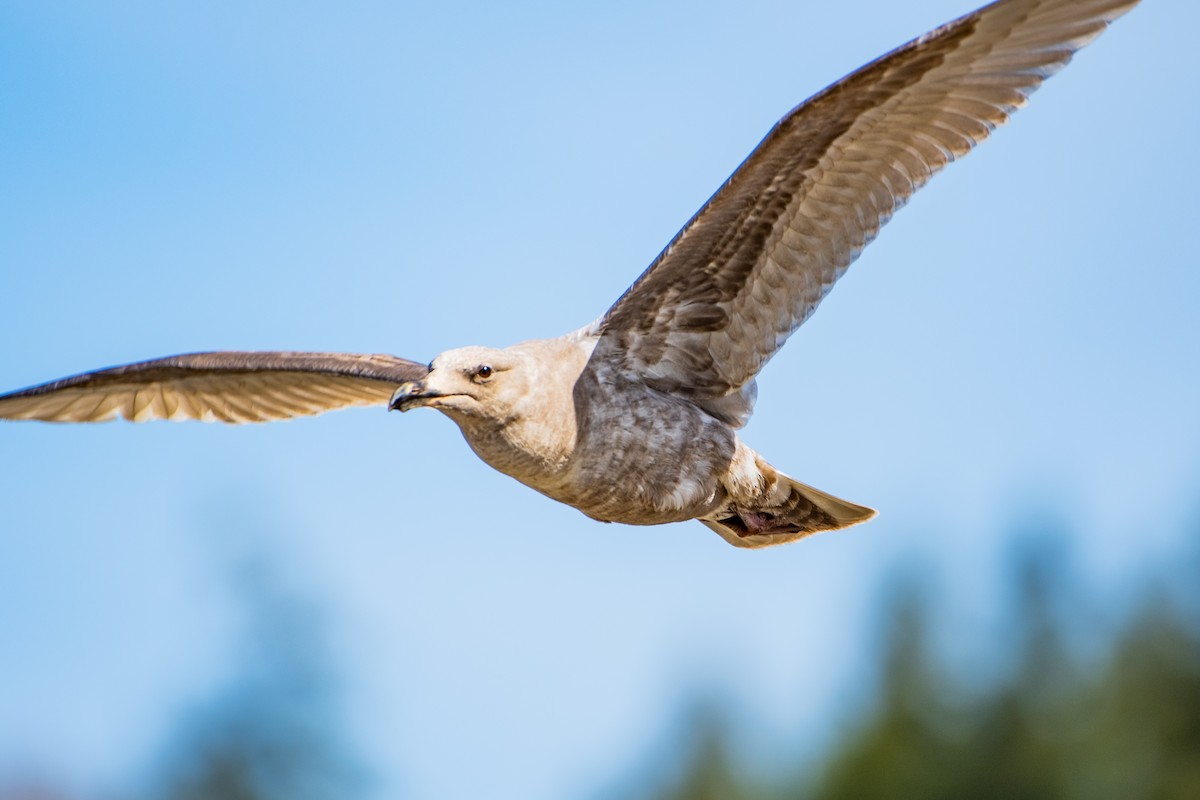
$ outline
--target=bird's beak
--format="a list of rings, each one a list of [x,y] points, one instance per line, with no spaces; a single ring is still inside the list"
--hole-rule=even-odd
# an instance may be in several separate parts
[[[396,410],[403,412],[422,404],[420,401],[430,396],[427,392],[425,381],[411,381],[400,385],[392,395],[388,405],[389,411]]]

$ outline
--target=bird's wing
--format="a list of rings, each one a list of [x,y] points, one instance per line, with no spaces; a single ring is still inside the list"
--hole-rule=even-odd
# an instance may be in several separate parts
[[[119,417],[136,422],[157,419],[219,421],[231,423],[260,422],[314,414],[353,405],[385,405],[398,384],[426,376],[427,366],[389,355],[289,352],[214,352],[178,355],[81,374],[0,396],[0,418],[65,422],[101,422]]]
[[[655,388],[710,405],[737,425],[749,417],[754,376],[816,306],[893,213],[938,171],[982,141],[1022,105],[1037,87],[1139,0],[1000,0],[920,37],[847,76],[788,113],[597,324],[586,330],[600,334],[598,357]]]

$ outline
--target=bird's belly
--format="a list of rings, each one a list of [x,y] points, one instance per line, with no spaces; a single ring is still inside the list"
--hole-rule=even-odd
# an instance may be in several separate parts
[[[639,525],[651,525],[690,520],[708,513],[724,503],[724,493],[716,482],[686,479],[668,486],[661,483],[636,479],[624,480],[618,478],[601,484],[590,483],[573,485],[568,491],[543,492],[549,496],[574,507],[589,517],[600,521]]]
[[[737,438],[728,427],[692,406],[669,399],[643,398],[632,404],[614,404],[606,407],[621,411],[606,418],[590,419],[582,429],[574,454],[559,476],[535,488],[597,520],[646,525],[688,520],[711,512],[727,499],[721,482],[735,451]]]

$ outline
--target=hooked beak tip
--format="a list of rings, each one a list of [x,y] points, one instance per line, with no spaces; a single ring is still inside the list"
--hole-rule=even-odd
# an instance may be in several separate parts
[[[419,383],[409,382],[399,386],[394,392],[389,400],[388,407],[389,411],[399,411],[404,412],[410,407],[406,403],[419,397],[422,387]]]

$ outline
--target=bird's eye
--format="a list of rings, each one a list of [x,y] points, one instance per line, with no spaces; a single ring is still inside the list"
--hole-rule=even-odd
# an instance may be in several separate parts
[[[493,368],[488,365],[482,365],[476,369],[475,375],[477,378],[485,380],[491,377],[493,373]]]

